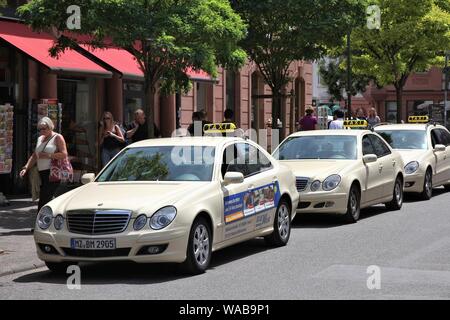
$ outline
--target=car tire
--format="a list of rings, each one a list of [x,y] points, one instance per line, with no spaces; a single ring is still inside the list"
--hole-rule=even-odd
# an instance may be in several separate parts
[[[403,185],[401,177],[397,177],[396,181],[395,181],[393,193],[393,198],[390,202],[386,203],[385,204],[386,208],[393,211],[400,210],[403,204]]]
[[[450,184],[446,184],[445,186],[444,184],[444,187],[446,191],[450,191]]]
[[[361,194],[359,189],[356,185],[352,185],[350,189],[349,194],[347,206],[347,211],[344,217],[347,222],[350,223],[355,223],[359,220],[361,208],[360,204],[361,202]]]
[[[59,263],[51,262],[45,262],[45,263],[47,267],[52,273],[62,275],[67,273],[67,268],[72,265],[76,265],[79,263],[73,262],[63,262]]]
[[[287,200],[282,199],[278,205],[275,213],[274,224],[273,226],[274,228],[273,232],[269,235],[264,237],[265,240],[268,245],[278,247],[285,246],[288,242],[290,237],[291,229],[291,208]]]
[[[424,179],[423,190],[420,194],[420,199],[425,200],[430,200],[432,197],[433,190],[432,183],[432,174],[431,170],[428,169],[426,172]]]
[[[211,260],[212,248],[212,242],[210,226],[205,219],[200,217],[195,220],[191,228],[189,236],[185,262],[182,265],[182,270],[187,273],[193,275],[204,273],[209,266]]]

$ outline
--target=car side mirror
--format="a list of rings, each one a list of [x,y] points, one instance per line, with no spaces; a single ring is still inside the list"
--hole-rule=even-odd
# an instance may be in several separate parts
[[[93,182],[95,178],[95,174],[93,173],[88,173],[84,174],[81,178],[81,182],[83,185]]]
[[[376,162],[378,158],[377,157],[375,154],[368,154],[363,156],[363,162],[366,164]]]
[[[240,172],[227,172],[224,177],[224,183],[225,185],[234,184],[239,184],[244,182],[244,175]]]
[[[436,144],[438,145],[435,145],[434,151],[439,152],[447,151],[446,150],[446,146],[441,144]]]

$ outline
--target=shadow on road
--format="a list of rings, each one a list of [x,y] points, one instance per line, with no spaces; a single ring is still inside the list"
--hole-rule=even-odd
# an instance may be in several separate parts
[[[7,212],[0,212],[0,229],[12,230],[32,228],[34,227],[36,216],[35,210],[28,212],[11,210]],[[5,234],[9,231],[1,231],[0,236]]]
[[[107,263],[80,263],[82,285],[136,284],[135,285],[163,283],[180,279],[193,277],[182,272],[177,264],[139,264],[131,262],[111,262]],[[271,249],[265,243],[263,239],[254,239],[213,253],[210,267],[207,272],[239,259],[263,252]],[[13,282],[22,283],[36,283],[59,284],[65,285],[69,276],[54,274],[46,270],[29,274],[16,278]],[[200,277],[203,275],[199,275],[195,277]]]
[[[410,193],[405,193],[404,201],[405,203],[418,202],[426,201],[427,200],[422,200],[420,199],[418,194]],[[448,193],[443,187],[438,187],[440,188],[434,188],[433,191],[433,197],[438,197],[444,195]]]

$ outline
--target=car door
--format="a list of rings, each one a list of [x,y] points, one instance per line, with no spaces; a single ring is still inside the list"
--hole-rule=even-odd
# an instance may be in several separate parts
[[[264,155],[259,146],[246,142],[237,144],[238,151],[245,154],[247,169],[246,181],[248,182],[248,187],[246,197],[246,201],[244,213],[246,217],[251,217],[255,230],[263,228],[273,223],[274,215],[279,197],[279,183],[275,167],[268,158]],[[246,205],[251,203],[250,198],[253,198],[253,207]]]
[[[445,181],[447,173],[446,174],[447,152],[445,151],[438,151],[434,149],[437,144],[441,144],[445,145],[445,140],[444,142],[440,132],[438,130],[440,129],[431,129],[431,137],[433,152],[435,159],[436,163],[435,170],[435,175],[433,179],[433,185],[439,184]]]
[[[370,134],[369,137],[371,141],[378,159],[379,165],[379,172],[381,176],[380,178],[381,180],[380,197],[387,197],[391,195],[395,184],[395,178],[396,178],[394,169],[396,165],[396,161],[392,154],[391,150],[381,138],[374,134]]]
[[[381,162],[377,160],[376,162],[368,163],[364,163],[365,168],[366,172],[366,177],[365,186],[363,186],[362,202],[364,203],[373,201],[381,197],[382,180],[380,166]],[[372,154],[377,155],[375,150],[368,134],[367,134],[362,137],[362,150],[363,156],[365,155]]]
[[[445,154],[443,160],[442,177],[444,182],[449,181],[450,179],[450,133],[445,129],[441,128],[437,130],[440,143],[446,146],[446,149]]]

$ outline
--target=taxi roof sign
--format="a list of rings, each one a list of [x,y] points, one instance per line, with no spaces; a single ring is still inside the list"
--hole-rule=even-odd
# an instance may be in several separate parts
[[[222,133],[235,132],[236,128],[237,128],[235,124],[233,123],[213,123],[211,124],[205,124],[203,128],[204,132],[207,133]]]
[[[408,118],[408,122],[411,123],[428,123],[429,121],[429,117],[427,116],[409,116]]]
[[[368,127],[368,122],[365,120],[344,120],[344,127],[349,128],[364,128],[364,129]]]

